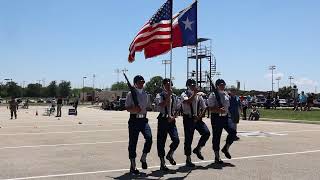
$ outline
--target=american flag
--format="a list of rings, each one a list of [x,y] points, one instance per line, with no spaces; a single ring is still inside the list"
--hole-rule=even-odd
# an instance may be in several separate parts
[[[145,56],[147,58],[153,57],[164,53],[170,50],[171,38],[171,29],[172,7],[172,0],[167,0],[160,8],[152,17],[142,28],[132,42],[129,48],[130,53],[128,60],[129,62],[133,62],[135,57],[135,52],[144,50]]]

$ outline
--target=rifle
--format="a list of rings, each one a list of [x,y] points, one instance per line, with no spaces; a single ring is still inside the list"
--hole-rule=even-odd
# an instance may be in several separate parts
[[[216,98],[219,108],[223,107],[221,100],[221,98],[218,91],[212,81],[209,75],[207,75],[207,77],[210,82],[211,87],[213,92],[214,92]]]
[[[139,106],[139,103],[137,98],[137,94],[135,88],[132,86],[125,73],[123,73],[124,76],[127,82],[127,84],[130,90],[133,101],[135,106]]]

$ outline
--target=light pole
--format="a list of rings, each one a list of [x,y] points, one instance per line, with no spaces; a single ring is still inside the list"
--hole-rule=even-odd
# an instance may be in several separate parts
[[[292,87],[292,83],[290,82],[295,78],[293,76],[289,76],[290,86],[291,87]]]
[[[165,79],[167,77],[166,74],[166,68],[167,64],[170,64],[172,62],[169,60],[162,60],[162,64],[166,65],[165,66]]]
[[[121,70],[123,74],[124,73],[129,72],[127,71],[129,70],[125,68]]]
[[[8,81],[12,82],[12,79],[10,78],[5,78],[7,79],[3,79],[8,82]]]
[[[93,87],[92,85],[93,89],[95,89],[95,79],[96,75],[94,73],[93,76]]]
[[[85,98],[84,97],[84,87],[85,79],[88,77],[84,76],[83,79],[83,86],[82,90],[83,96],[82,100],[84,100],[82,102],[84,103]]]
[[[276,68],[276,66],[275,65],[271,65],[270,67],[269,65],[269,70],[273,71],[272,72],[272,98],[273,96],[273,90],[274,92],[273,88],[274,82],[273,75],[274,71]]]
[[[119,75],[121,72],[121,71],[118,67],[116,70],[115,68],[115,73],[117,73],[117,83],[119,83]]]
[[[219,79],[221,74],[221,72],[217,72],[214,74],[218,77],[216,78]]]
[[[278,82],[278,93],[280,88],[280,83],[281,77],[277,77],[276,79]]]
[[[25,89],[25,85],[26,81],[23,81],[22,86],[22,97],[23,97],[25,93],[24,94]]]

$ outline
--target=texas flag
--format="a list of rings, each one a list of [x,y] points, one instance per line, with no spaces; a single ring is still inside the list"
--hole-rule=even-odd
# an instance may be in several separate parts
[[[197,43],[197,1],[195,1],[192,5],[185,9],[181,11],[173,17],[173,28],[172,30],[173,38],[172,42],[173,48],[177,47],[181,47],[191,45],[196,45]]]
[[[196,45],[197,41],[197,1],[187,8],[181,11],[172,17],[171,16],[172,4],[172,0],[168,0],[156,13],[143,27],[139,32],[131,44],[129,48],[130,53],[128,58],[129,62],[133,62],[135,58],[135,52],[144,50],[145,58],[150,58],[166,53],[171,50],[171,42],[172,44],[172,48],[185,46],[192,45]],[[172,29],[171,26],[171,20],[172,22]]]

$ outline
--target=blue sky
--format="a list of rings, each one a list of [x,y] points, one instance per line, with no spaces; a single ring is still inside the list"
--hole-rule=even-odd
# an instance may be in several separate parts
[[[137,74],[143,75],[147,80],[151,77],[157,75],[164,75],[164,67],[161,63],[161,60],[170,58],[168,54],[151,59],[145,60],[142,53],[138,53],[135,62],[131,64],[127,63],[128,48],[133,38],[142,26],[156,11],[165,2],[161,0],[140,0],[130,1],[119,0],[115,1],[107,0],[0,0],[0,83],[5,78],[11,78],[20,83],[25,81],[34,83],[43,78],[47,82],[54,80],[71,80],[73,87],[82,87],[82,76],[87,76],[86,85],[92,86],[92,75],[96,74],[96,87],[103,88],[108,87],[118,79],[114,69],[128,68],[128,76],[132,77]],[[267,90],[271,89],[271,81],[268,68],[269,65],[276,65],[275,76],[281,76],[280,86],[289,84],[288,76],[291,75],[295,77],[294,81],[301,89],[313,92],[320,81],[319,73],[320,57],[320,1],[316,0],[245,0],[241,1],[235,0],[220,1],[214,0],[199,0],[198,13],[198,33],[199,37],[211,38],[214,51],[217,61],[218,70],[229,85],[234,84],[238,80],[246,86],[246,90],[250,89]],[[186,79],[186,48],[178,48],[173,50],[173,75],[175,79],[175,85],[182,88]],[[192,0],[174,0],[174,12],[177,12],[192,3]],[[123,80],[122,75],[119,80]]]

